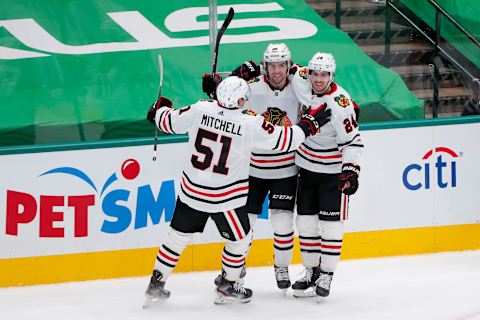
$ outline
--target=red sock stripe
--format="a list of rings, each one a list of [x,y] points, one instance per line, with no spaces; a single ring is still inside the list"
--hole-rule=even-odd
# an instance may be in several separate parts
[[[274,238],[274,242],[280,244],[289,244],[293,242],[294,240],[293,238],[286,240],[280,240],[276,238]]]
[[[313,246],[317,246],[320,247],[321,245],[321,243],[308,243],[300,242],[300,245],[303,246],[309,247]]]
[[[340,244],[339,246],[327,245],[321,244],[321,248],[332,249],[341,249],[342,247]]]
[[[229,262],[234,263],[243,263],[245,260],[245,258],[238,259],[234,259],[228,258],[224,255],[222,255],[222,259]]]
[[[176,263],[177,261],[178,263],[179,258],[176,259],[169,256],[164,253],[160,250],[159,249],[159,254],[166,259]]]

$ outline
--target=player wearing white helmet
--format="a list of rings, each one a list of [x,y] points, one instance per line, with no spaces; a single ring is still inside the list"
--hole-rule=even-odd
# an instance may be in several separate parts
[[[316,133],[319,128],[328,122],[330,112],[323,110],[312,115],[305,115],[298,124],[290,127],[276,126],[269,123],[262,117],[249,110],[243,108],[251,94],[250,88],[244,80],[237,77],[228,77],[218,87],[216,91],[218,102],[214,100],[200,101],[196,103],[176,110],[172,109],[172,102],[163,96],[150,107],[146,118],[165,133],[180,134],[188,133],[189,139],[180,185],[181,188],[167,237],[158,252],[152,276],[146,292],[147,303],[171,296],[165,288],[165,282],[176,265],[183,251],[195,232],[202,232],[209,217],[214,221],[220,233],[227,240],[222,255],[222,267],[225,273],[225,278],[217,289],[215,303],[220,304],[238,302],[242,303],[249,302],[252,296],[252,290],[243,287],[238,281],[252,237],[252,233],[246,207],[249,185],[248,176],[251,150],[256,146],[285,153],[293,150],[304,141],[306,136]]]
[[[336,66],[334,57],[329,53],[319,53],[314,54],[307,67],[300,67],[292,78],[293,88],[301,104],[303,113],[311,113],[320,108],[331,110],[332,118],[319,134],[306,139],[296,152],[295,162],[300,167],[297,200],[297,215],[296,224],[299,234],[302,262],[306,269],[305,276],[293,284],[294,295],[298,297],[317,295],[324,298],[329,295],[332,278],[340,257],[344,232],[344,223],[348,216],[348,197],[357,191],[360,168],[359,163],[363,148],[353,102],[349,94],[334,81]]]
[[[250,174],[249,178],[250,186],[247,204],[251,225],[255,223],[257,217],[262,211],[266,196],[269,194],[269,215],[274,235],[274,271],[278,288],[285,293],[291,285],[288,268],[291,261],[294,241],[294,217],[293,212],[296,196],[298,168],[295,164],[295,151],[282,152],[269,150],[262,148],[253,148],[250,164]],[[299,102],[288,79],[289,70],[292,65],[291,53],[287,45],[283,43],[272,43],[267,46],[263,55],[263,69],[265,74],[259,75],[259,69],[253,61],[246,61],[232,73],[248,80],[252,92],[251,99],[246,103],[247,107],[264,116],[266,120],[274,124],[288,127],[299,120]],[[221,278],[217,277],[216,284],[221,283]]]

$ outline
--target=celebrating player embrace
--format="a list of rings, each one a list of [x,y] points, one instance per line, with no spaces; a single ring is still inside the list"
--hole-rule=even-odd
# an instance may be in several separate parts
[[[252,296],[252,290],[245,288],[239,280],[252,235],[246,207],[249,186],[248,177],[251,151],[255,147],[283,152],[294,150],[303,142],[306,137],[314,134],[329,121],[330,111],[322,108],[311,114],[305,114],[295,126],[286,127],[273,125],[257,114],[243,107],[250,97],[250,88],[243,79],[233,76],[222,81],[216,91],[217,100],[202,101],[176,110],[172,109],[172,102],[163,96],[150,107],[147,118],[163,132],[175,134],[188,133],[189,137],[186,160],[181,179],[181,190],[166,239],[159,249],[150,283],[146,291],[147,304],[155,300],[170,297],[170,292],[165,289],[165,282],[176,265],[182,252],[191,240],[194,232],[202,232],[209,217],[214,221],[221,235],[226,241],[222,256],[222,265],[225,275],[217,289],[215,303],[249,302]]]

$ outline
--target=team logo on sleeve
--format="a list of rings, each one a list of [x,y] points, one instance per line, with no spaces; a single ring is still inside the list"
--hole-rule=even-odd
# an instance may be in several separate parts
[[[285,111],[283,111],[276,107],[268,107],[267,109],[262,115],[265,119],[267,121],[275,125],[278,125],[287,127],[292,125],[291,121],[289,120]]]
[[[300,69],[299,72],[299,76],[304,79],[307,79],[308,77],[308,73],[307,68],[303,67],[305,68]]]
[[[256,112],[250,109],[246,109],[241,112],[244,114],[250,115],[252,116],[256,116],[257,114]]]
[[[342,107],[346,107],[350,105],[350,103],[349,99],[342,94],[338,96],[333,99],[338,103],[338,105]]]

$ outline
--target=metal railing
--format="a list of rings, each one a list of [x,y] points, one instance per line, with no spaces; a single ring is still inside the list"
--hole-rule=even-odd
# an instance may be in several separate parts
[[[442,17],[446,18],[473,43],[480,49],[480,42],[469,32],[462,26],[449,14],[433,0],[428,0],[435,10],[435,19],[434,40],[425,32],[397,6],[395,5],[394,0],[386,0],[385,39],[385,56],[390,56],[391,36],[392,10],[394,11],[405,20],[421,34],[426,39],[434,46],[435,56],[429,66],[433,69],[433,77],[434,81],[433,92],[433,116],[434,118],[438,117],[439,99],[438,100],[441,76],[439,70],[440,63],[439,54],[440,54],[459,69],[466,75],[468,76],[473,83],[478,83],[479,80],[463,65],[443,48],[440,46],[441,36],[441,25]]]

